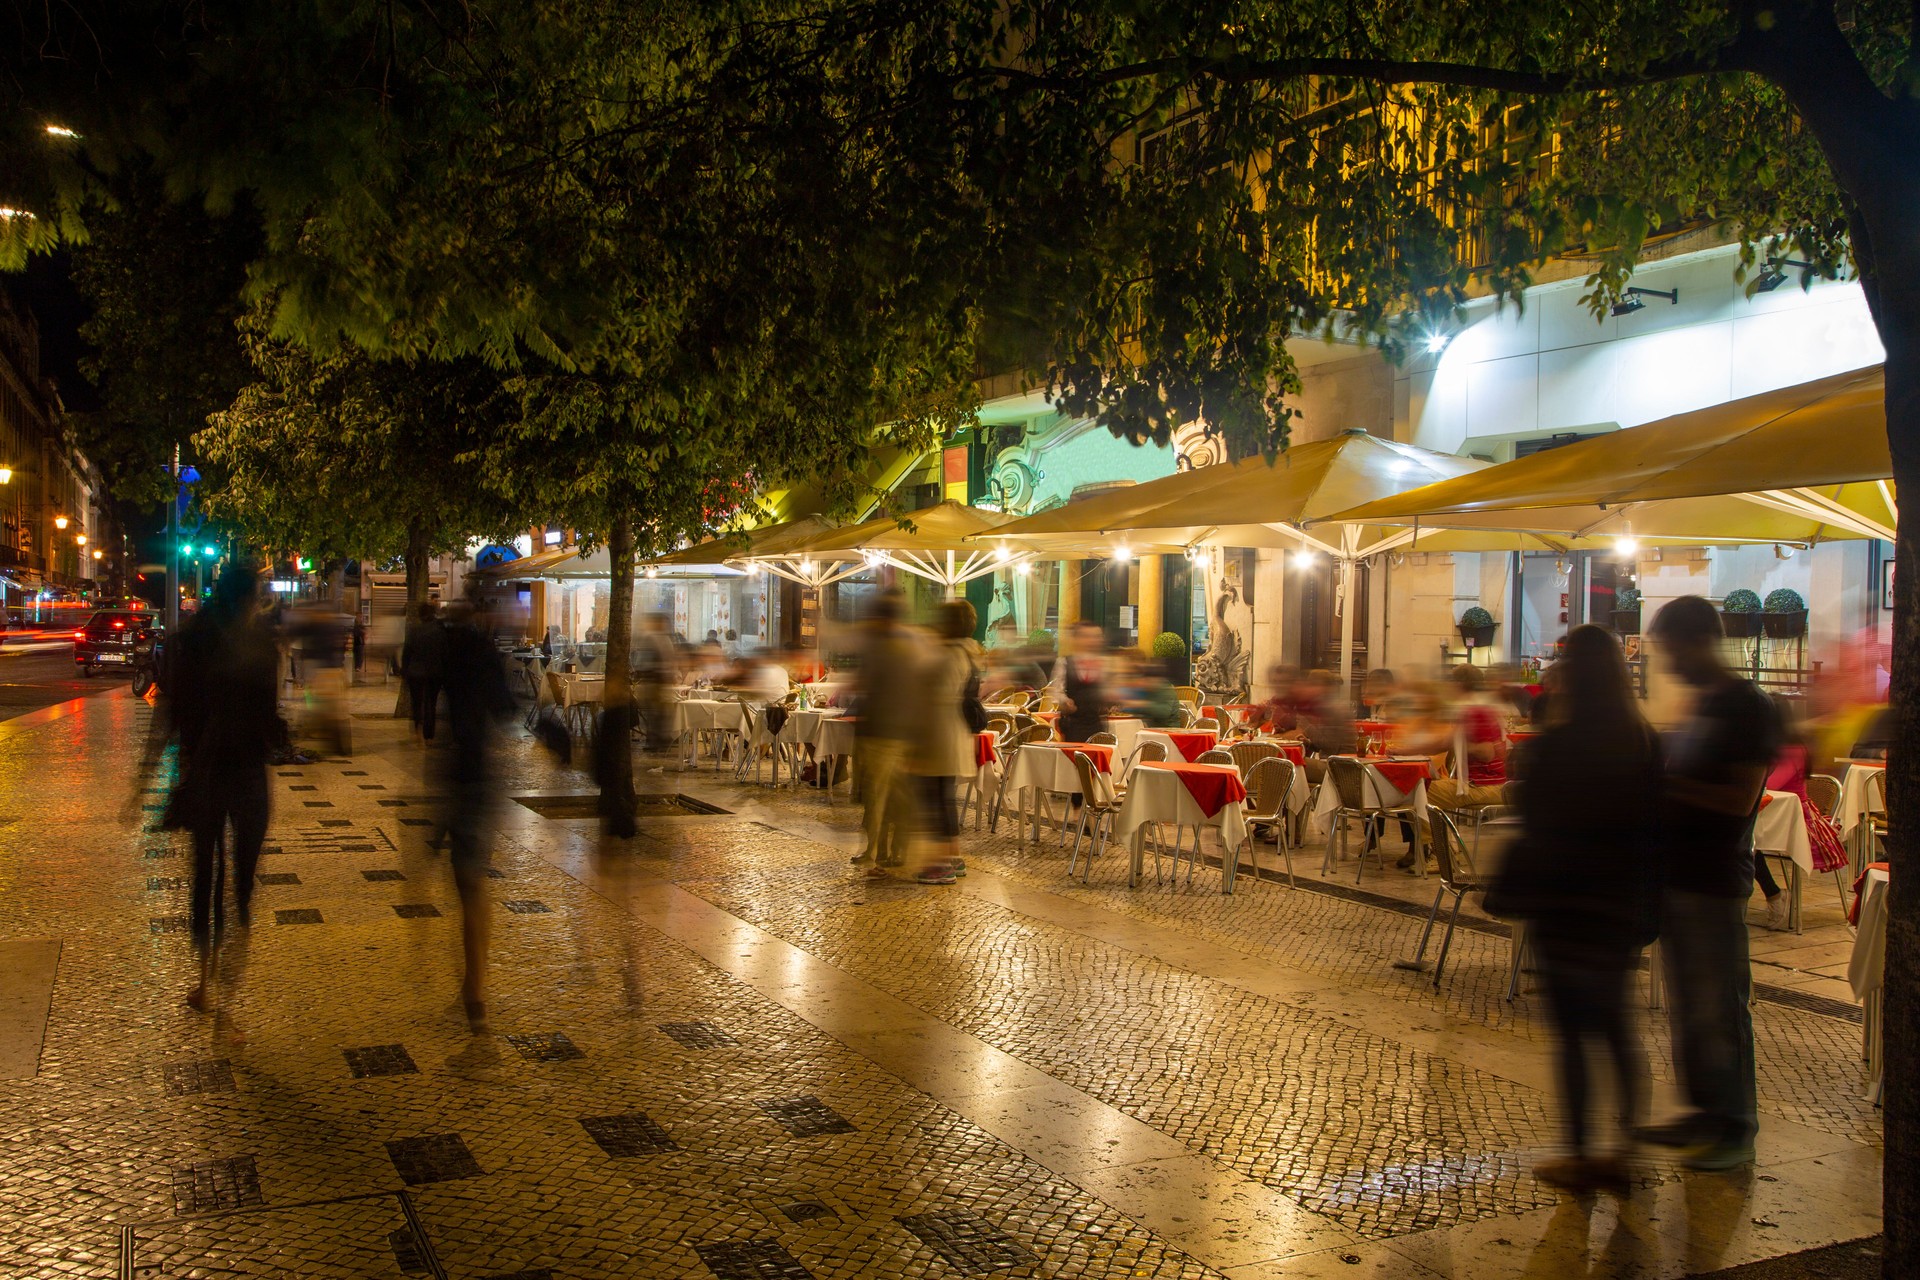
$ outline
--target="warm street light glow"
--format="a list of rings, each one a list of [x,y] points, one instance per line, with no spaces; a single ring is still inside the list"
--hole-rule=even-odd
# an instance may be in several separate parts
[[[1023,561],[1015,567],[1015,572],[1020,575],[1029,575],[1031,572],[1031,564],[1027,562]]]
[[[88,541],[88,537],[83,533],[76,536],[76,541],[78,545],[83,547],[87,545]]]
[[[1437,354],[1444,350],[1450,341],[1450,335],[1443,333],[1429,334],[1425,341],[1425,351],[1430,354]]]
[[[813,562],[809,559],[803,559],[800,563],[799,568],[801,573],[809,575],[813,572]]]
[[[1007,546],[1001,545],[996,549],[995,556],[999,562],[1004,563],[1011,558],[1012,553]]]
[[[1615,552],[1621,556],[1632,556],[1636,554],[1639,548],[1638,540],[1630,536],[1624,536],[1617,539],[1614,545]]]
[[[101,560],[105,553],[99,549],[94,549],[91,554],[93,559],[97,561]]]
[[[1314,552],[1310,550],[1297,550],[1292,553],[1293,562],[1296,566],[1304,568],[1313,564],[1317,558]]]
[[[10,483],[13,474],[11,468],[0,465],[0,484],[5,484]]]
[[[1124,544],[1114,549],[1113,558],[1117,561],[1123,563],[1129,561],[1132,557],[1131,549]]]
[[[1197,550],[1190,553],[1190,562],[1196,569],[1206,570],[1210,564],[1210,554],[1204,550]]]
[[[51,136],[67,139],[78,139],[80,135],[74,130],[66,126],[50,123],[45,126],[45,132]]]
[[[61,515],[54,518],[54,524],[57,529],[64,530],[69,526],[70,521],[67,516]]]
[[[18,218],[32,220],[36,217],[31,212],[7,206],[0,206],[0,219],[13,219]]]

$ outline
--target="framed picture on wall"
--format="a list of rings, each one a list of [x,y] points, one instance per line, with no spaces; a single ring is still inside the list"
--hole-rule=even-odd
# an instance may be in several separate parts
[[[1883,593],[1882,608],[1890,612],[1894,607],[1894,579],[1895,561],[1890,558],[1882,563]]]

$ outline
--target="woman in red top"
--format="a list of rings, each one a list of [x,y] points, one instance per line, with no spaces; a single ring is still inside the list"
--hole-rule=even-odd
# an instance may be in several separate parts
[[[1807,828],[1814,870],[1823,874],[1846,866],[1850,861],[1836,825],[1811,802],[1806,793],[1809,754],[1807,746],[1799,738],[1797,721],[1791,707],[1776,698],[1788,737],[1765,783],[1766,790],[1788,792],[1798,797]],[[1771,872],[1767,858],[1757,856],[1754,860],[1755,881],[1764,894],[1767,906],[1763,924],[1769,929],[1784,930],[1789,926],[1789,903]]]

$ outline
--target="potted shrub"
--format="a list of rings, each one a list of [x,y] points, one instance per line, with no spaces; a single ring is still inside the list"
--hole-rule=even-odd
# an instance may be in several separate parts
[[[1183,684],[1188,682],[1187,676],[1189,651],[1185,639],[1176,633],[1163,630],[1152,639],[1149,655],[1163,664],[1170,683]]]
[[[1497,623],[1486,609],[1474,605],[1463,612],[1458,623],[1458,629],[1466,649],[1487,648],[1492,642]]]
[[[1641,629],[1642,592],[1634,586],[1618,588],[1612,615],[1613,627],[1619,635],[1638,635]]]
[[[1805,600],[1793,589],[1782,588],[1771,591],[1764,601],[1762,617],[1765,634],[1769,637],[1782,639],[1797,638],[1805,634],[1808,616]]]
[[[1725,634],[1731,638],[1748,638],[1760,634],[1760,617],[1762,610],[1762,601],[1755,592],[1743,588],[1729,592],[1722,601],[1722,615]]]

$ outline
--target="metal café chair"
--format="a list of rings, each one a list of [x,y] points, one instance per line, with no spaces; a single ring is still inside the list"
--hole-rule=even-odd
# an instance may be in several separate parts
[[[1492,882],[1477,871],[1472,854],[1451,817],[1443,809],[1429,807],[1430,845],[1438,862],[1440,880],[1418,950],[1411,960],[1395,962],[1396,967],[1424,972],[1426,965],[1424,955],[1444,896],[1451,893],[1454,899],[1447,928],[1433,971],[1433,986],[1438,989],[1464,897],[1470,893],[1484,893]],[[1525,945],[1524,929],[1516,922],[1513,932],[1509,966],[1509,982],[1506,998],[1510,1003],[1517,995]]]
[[[1280,756],[1280,748],[1273,743],[1254,740],[1235,741],[1227,748],[1235,765],[1246,779],[1250,777],[1250,772],[1260,761]]]
[[[1335,786],[1339,803],[1329,816],[1328,840],[1323,874],[1334,875],[1340,855],[1344,857],[1351,820],[1360,819],[1364,829],[1371,831],[1370,820],[1378,817],[1384,834],[1386,820],[1391,817],[1412,822],[1418,820],[1411,803],[1390,806],[1381,802],[1362,761],[1348,756],[1328,756],[1327,761],[1327,782]],[[1363,844],[1355,884],[1363,877],[1367,850]],[[1384,846],[1377,845],[1377,864],[1384,870]],[[1336,832],[1339,844],[1338,856],[1335,849]]]
[[[1083,799],[1068,872],[1070,878],[1078,862],[1082,838],[1088,838],[1087,864],[1082,876],[1083,884],[1088,882],[1094,857],[1103,850],[1111,834],[1113,822],[1119,810],[1119,804],[1101,784],[1100,776],[1090,757],[1083,751],[1068,752],[1076,770]]]
[[[1830,775],[1816,774],[1807,776],[1805,786],[1808,799],[1819,812],[1837,824],[1838,814],[1843,788],[1840,780]],[[1848,868],[1843,867],[1834,869],[1833,874],[1841,905],[1843,920],[1847,912],[1847,886],[1844,877]]]
[[[1219,748],[1214,748],[1202,753],[1193,763],[1201,764],[1234,766],[1236,762],[1230,751]]]
[[[1110,731],[1100,731],[1089,735],[1087,740],[1090,744],[1107,745],[1117,745],[1117,736]]]
[[[1290,821],[1287,805],[1293,785],[1296,765],[1276,754],[1254,762],[1246,777],[1249,803],[1245,816],[1250,829],[1269,824],[1275,828],[1279,847],[1285,861],[1290,888],[1295,886],[1289,834]],[[1256,838],[1248,841],[1255,879],[1260,878]]]
[[[1138,742],[1119,772],[1115,785],[1124,787],[1131,778],[1136,765],[1142,762],[1151,761],[1157,762],[1165,760],[1167,748],[1165,743],[1157,740],[1146,740]]]
[[[1006,776],[1011,777],[1018,752],[1030,744],[1047,742],[1052,736],[1052,728],[1043,722],[1034,722],[1023,728],[1017,729],[1006,746],[1003,767]],[[988,825],[990,831],[997,830],[997,824],[1001,809],[1007,795],[1008,788],[1003,784],[993,801],[989,813]],[[1045,800],[1044,794],[1040,800],[1044,806]]]

